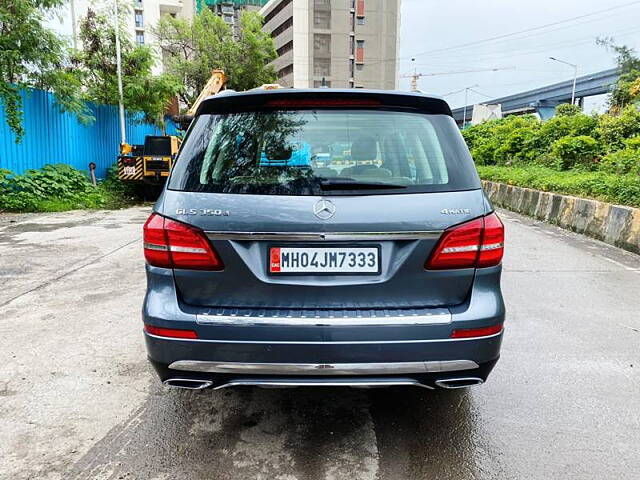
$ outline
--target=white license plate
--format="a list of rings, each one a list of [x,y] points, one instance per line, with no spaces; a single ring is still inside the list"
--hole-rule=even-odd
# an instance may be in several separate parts
[[[371,247],[271,247],[269,251],[269,272],[275,274],[380,274],[380,250],[378,246]]]
[[[123,169],[123,174],[126,175],[135,175],[136,173],[136,167],[134,166],[125,166]]]

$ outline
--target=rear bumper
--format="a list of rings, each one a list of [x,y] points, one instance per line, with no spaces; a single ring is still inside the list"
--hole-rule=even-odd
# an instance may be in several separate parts
[[[248,321],[243,317],[213,318],[180,303],[170,271],[149,267],[149,286],[143,309],[143,322],[160,327],[195,330],[199,339],[177,339],[145,334],[148,356],[163,381],[173,378],[205,380],[215,387],[233,384],[254,384],[258,382],[312,384],[334,384],[397,382],[432,387],[439,381],[454,378],[478,378],[483,383],[499,357],[503,333],[487,337],[462,339],[449,339],[452,329],[484,327],[504,322],[505,311],[499,287],[500,267],[478,270],[470,296],[465,304],[446,309],[433,309],[433,316],[403,316],[401,309],[383,319],[370,317],[365,323],[362,318],[342,319],[310,319],[306,323],[298,318],[264,316],[262,322],[253,317]]]
[[[401,374],[397,373],[389,373],[385,375],[325,375],[262,374],[236,372],[232,373],[215,373],[199,371],[187,371],[170,368],[165,364],[150,360],[158,375],[163,382],[173,386],[192,389],[212,388],[216,389],[246,385],[271,387],[344,386],[366,388],[393,386],[415,386],[429,389],[442,388],[458,388],[466,386],[478,385],[484,383],[499,358],[497,358],[470,369],[462,370],[423,372]],[[290,365],[282,365],[288,373]],[[393,364],[387,364],[391,367],[388,372],[394,371]]]

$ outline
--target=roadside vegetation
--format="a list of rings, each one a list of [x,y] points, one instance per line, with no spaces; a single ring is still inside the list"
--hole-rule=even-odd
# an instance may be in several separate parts
[[[114,168],[110,169],[106,178],[95,186],[90,182],[86,173],[65,164],[46,165],[38,170],[28,170],[22,175],[17,175],[7,170],[0,169],[0,211],[29,212],[53,212],[80,209],[112,209],[123,208],[139,202],[132,186],[125,184],[118,179]]]
[[[629,48],[615,45],[609,40],[598,40],[616,52],[621,77],[612,92],[609,111],[602,115],[582,113],[579,107],[567,104],[559,106],[555,117],[543,122],[533,115],[512,116],[465,128],[463,134],[483,179],[543,190],[603,200],[608,202],[640,207],[640,62]]]

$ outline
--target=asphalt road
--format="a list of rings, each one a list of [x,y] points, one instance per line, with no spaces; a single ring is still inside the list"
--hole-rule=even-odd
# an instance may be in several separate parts
[[[250,479],[289,480],[300,479],[640,479],[640,257],[513,214],[504,213],[508,240],[503,287],[509,311],[502,357],[487,384],[465,392],[432,392],[419,389],[360,390],[326,389],[271,390],[257,389],[193,392],[171,390],[159,384],[146,363],[139,313],[144,286],[140,231],[149,209],[139,208],[128,210],[0,217],[0,479]]]

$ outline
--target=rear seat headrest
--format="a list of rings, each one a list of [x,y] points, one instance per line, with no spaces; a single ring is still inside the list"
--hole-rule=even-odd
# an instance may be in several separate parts
[[[362,135],[355,138],[351,146],[351,156],[352,160],[359,161],[375,160],[377,157],[377,145],[374,137],[367,135]]]

